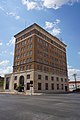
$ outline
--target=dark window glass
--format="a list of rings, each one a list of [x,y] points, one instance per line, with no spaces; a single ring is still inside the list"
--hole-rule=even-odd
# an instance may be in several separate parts
[[[28,70],[28,64],[26,67],[26,70]]]
[[[14,76],[14,80],[17,80],[17,76]]]
[[[67,79],[65,79],[65,82],[67,82]]]
[[[57,90],[59,90],[59,84],[57,84]]]
[[[5,89],[9,89],[9,85],[10,79],[8,76],[6,79],[6,85]]]
[[[48,76],[45,76],[45,80],[48,80]]]
[[[63,78],[61,78],[61,82],[63,82]]]
[[[30,83],[27,83],[27,90],[30,90]]]
[[[51,89],[54,90],[54,84],[52,82],[51,87]]]
[[[42,80],[41,79],[41,75],[38,75],[38,79]]]
[[[58,79],[60,78],[56,77],[57,82],[60,80]]]
[[[63,84],[61,84],[61,88],[63,91],[64,87],[63,89]]]
[[[14,91],[17,87],[17,83],[14,83]]]
[[[28,74],[27,77],[27,79],[30,79],[30,74]]]
[[[45,83],[45,90],[48,90],[48,83]]]
[[[38,90],[41,90],[41,83],[38,83]]]
[[[52,82],[54,79],[53,75],[51,78]]]

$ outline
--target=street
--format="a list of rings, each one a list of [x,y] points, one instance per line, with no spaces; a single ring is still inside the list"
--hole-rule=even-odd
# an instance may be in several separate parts
[[[0,94],[0,120],[80,120],[80,94],[72,93],[74,94],[50,94],[30,96],[20,95],[14,95],[4,94]]]

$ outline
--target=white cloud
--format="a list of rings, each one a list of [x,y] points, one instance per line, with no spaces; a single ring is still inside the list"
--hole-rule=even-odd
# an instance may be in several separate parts
[[[0,40],[0,46],[4,45],[3,44]]]
[[[8,60],[4,60],[0,62],[0,67],[5,66],[10,62]]]
[[[10,55],[14,56],[14,52],[10,52]]]
[[[0,76],[4,76],[4,74],[11,73],[12,71],[12,66],[9,65],[9,60],[2,60],[4,61],[0,61]]]
[[[79,2],[79,0],[21,0],[23,5],[26,5],[28,11],[29,10],[36,9],[49,8],[55,9],[55,10],[60,8],[64,5],[72,5],[76,2]]]
[[[60,34],[61,33],[61,29],[59,28],[53,28],[52,33],[55,37],[56,36]]]
[[[21,19],[20,18],[20,16],[16,14],[18,13],[14,12],[9,12],[8,10],[4,10],[6,9],[4,8],[1,6],[0,5],[0,10],[4,12],[4,14],[7,14],[5,15],[13,17],[17,20]]]
[[[70,80],[74,80],[73,74],[77,74],[76,78],[78,79],[76,80],[80,80],[80,69],[71,68],[73,67],[68,65],[68,75]]]
[[[80,56],[80,51],[78,53]]]
[[[6,14],[11,16],[15,16],[17,14],[14,12],[6,12]]]
[[[15,18],[17,20],[21,19],[19,18],[21,17],[16,15]]]
[[[15,38],[13,36],[10,41],[9,39],[9,43],[8,41],[7,45],[10,45],[8,46],[13,45],[15,44]]]
[[[56,19],[53,24],[55,25],[53,26],[55,26],[61,22],[60,19]]]
[[[40,9],[40,2],[39,4],[37,0],[22,0],[22,4],[26,6],[27,8],[27,10]]]
[[[50,22],[46,21],[45,23],[45,27],[47,30],[51,30],[48,32],[52,32],[50,33],[53,34],[55,36],[59,35],[61,32],[61,30],[58,26],[58,25],[61,21],[58,19],[57,18],[54,22]]]
[[[46,21],[45,24],[45,28],[48,29],[52,29],[53,27],[53,23]]]
[[[1,52],[3,53],[1,54],[6,54],[8,52],[5,50]]]
[[[0,10],[4,11],[4,8],[1,6],[0,5]]]
[[[67,4],[71,5],[76,2],[79,2],[79,0],[41,0],[43,1],[43,5],[47,8],[51,8],[55,9],[55,10],[60,8],[62,6]]]
[[[15,12],[6,12],[5,11],[6,15],[14,17],[17,21],[18,20],[20,19],[20,15],[19,17]]]

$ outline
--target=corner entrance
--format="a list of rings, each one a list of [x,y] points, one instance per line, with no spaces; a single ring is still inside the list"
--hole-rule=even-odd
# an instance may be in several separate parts
[[[17,91],[21,92],[24,91],[24,76],[20,76],[19,81],[19,90]]]

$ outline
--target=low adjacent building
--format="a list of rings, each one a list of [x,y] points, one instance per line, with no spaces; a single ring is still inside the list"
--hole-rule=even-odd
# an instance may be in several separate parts
[[[76,89],[77,88],[75,87],[80,88],[80,81],[78,79],[78,82],[77,80],[75,84],[75,81],[69,81],[69,91],[72,91]]]
[[[0,75],[0,91],[3,91],[4,81],[4,77],[1,77]]]

